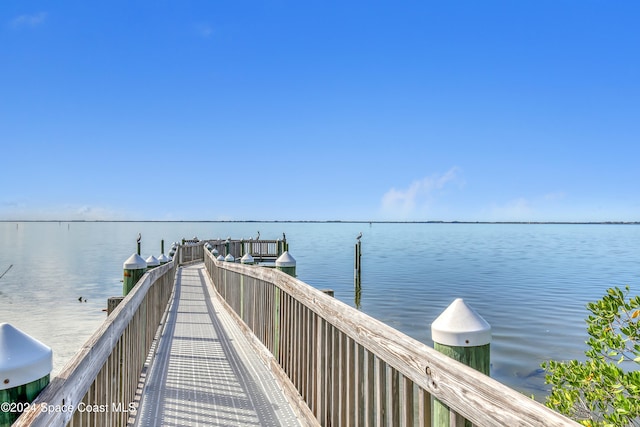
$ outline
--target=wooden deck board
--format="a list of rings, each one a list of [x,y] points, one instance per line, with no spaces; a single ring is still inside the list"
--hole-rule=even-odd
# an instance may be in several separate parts
[[[176,290],[163,332],[157,346],[157,351],[146,380],[135,425],[140,426],[181,425],[234,426],[287,426],[300,424],[270,370],[255,353],[243,334],[226,312],[211,290],[202,263],[182,268],[179,273]]]

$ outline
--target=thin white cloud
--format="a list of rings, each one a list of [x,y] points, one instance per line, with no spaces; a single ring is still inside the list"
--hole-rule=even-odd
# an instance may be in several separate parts
[[[45,21],[47,17],[47,12],[41,12],[32,15],[24,14],[26,15],[21,15],[13,19],[10,24],[12,28],[22,28],[26,27],[31,28],[41,25]]]
[[[433,203],[437,192],[445,188],[449,184],[460,180],[458,176],[460,172],[459,168],[453,167],[445,173],[441,175],[432,175],[412,182],[407,188],[403,189],[392,188],[385,193],[382,198],[382,210],[384,214],[393,217],[406,219],[416,214],[423,214]]]

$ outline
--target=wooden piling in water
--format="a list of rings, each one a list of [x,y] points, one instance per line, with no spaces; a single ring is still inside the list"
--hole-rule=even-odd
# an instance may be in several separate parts
[[[128,294],[145,272],[147,267],[146,261],[136,254],[133,254],[130,258],[125,261],[123,265],[124,274],[123,283],[123,295],[125,296]]]
[[[459,297],[432,323],[432,338],[434,342],[434,349],[486,375],[490,375],[490,354],[491,326],[474,310]],[[433,407],[433,427],[445,427],[454,424],[459,425],[456,420],[451,420],[450,408],[435,399]],[[469,420],[464,420],[465,427],[471,427]]]
[[[276,269],[284,272],[292,277],[296,277],[296,263],[295,259],[291,256],[289,252],[285,250],[283,254],[278,257],[275,263]]]
[[[49,383],[53,357],[51,348],[14,327],[8,323],[1,323],[0,328],[0,406],[0,427],[8,427],[26,410],[30,408],[30,404]]]
[[[124,298],[124,296],[117,296],[115,297],[109,297],[107,301],[107,315],[111,314]]]
[[[151,255],[146,259],[147,270],[150,270],[154,268],[159,266],[160,264],[159,260],[155,257],[156,256]]]
[[[354,268],[354,300],[356,308],[360,310],[361,302],[361,246],[361,242],[362,232],[356,237],[357,241],[355,245]]]
[[[355,246],[354,269],[354,284],[357,290],[361,285],[361,241],[359,237]]]

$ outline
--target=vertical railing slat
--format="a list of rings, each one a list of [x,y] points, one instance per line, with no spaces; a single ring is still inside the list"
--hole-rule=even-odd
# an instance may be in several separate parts
[[[390,375],[390,385],[389,402],[391,409],[391,425],[396,426],[400,425],[400,384],[399,375],[398,371],[394,368],[389,367]]]
[[[248,266],[228,265],[211,260],[208,270],[218,292],[226,301],[230,290],[228,272],[260,278],[260,286],[269,288],[269,292],[252,293],[255,302],[247,319],[258,338],[272,351],[285,375],[290,379],[289,387],[295,387],[321,425],[392,426],[432,426],[432,389],[437,398],[450,403],[467,417],[482,421],[481,426],[495,425],[495,419],[517,419],[517,414],[509,418],[493,402],[481,397],[493,410],[476,417],[481,408],[465,408],[457,398],[456,389],[469,393],[472,389],[458,371],[449,371],[458,383],[441,388],[438,382],[448,377],[437,374],[447,368],[439,358],[425,357],[408,347],[404,347],[413,340],[377,322],[374,329],[365,323],[355,323],[349,315],[352,308],[339,306],[310,290],[306,291],[302,282],[294,283],[293,279]],[[459,424],[464,417],[451,411],[451,425]],[[396,338],[393,342],[385,341],[382,331]],[[260,246],[258,252],[271,251],[270,247]],[[353,318],[363,319],[361,314],[353,311]],[[523,425],[530,421],[538,418],[529,418]]]

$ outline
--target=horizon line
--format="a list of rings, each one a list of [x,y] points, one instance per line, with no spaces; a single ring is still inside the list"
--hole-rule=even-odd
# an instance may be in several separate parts
[[[95,219],[91,220],[85,219],[50,219],[46,220],[40,219],[0,219],[0,222],[7,223],[23,222],[26,223],[49,222],[67,222],[71,223],[84,222],[138,223],[367,223],[372,224],[376,223],[381,224],[547,224],[570,225],[608,224],[639,225],[640,221],[466,221],[418,220],[406,221],[396,220],[103,220]]]

